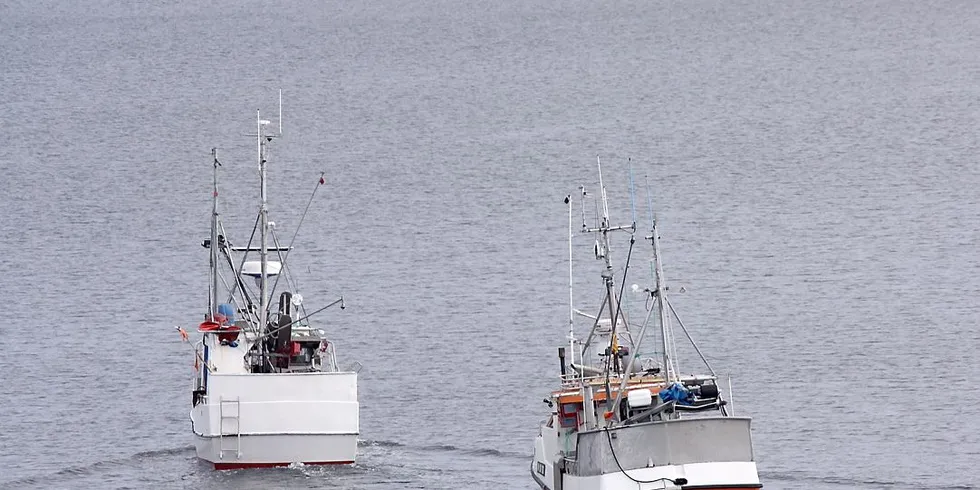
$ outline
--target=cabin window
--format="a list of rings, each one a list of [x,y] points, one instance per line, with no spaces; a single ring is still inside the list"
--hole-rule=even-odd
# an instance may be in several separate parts
[[[545,464],[541,462],[537,462],[536,465],[536,470],[540,475],[545,476],[546,474],[546,466]]]
[[[578,413],[582,407],[579,404],[572,403],[561,404],[560,415],[560,425],[564,428],[573,428],[578,426]]]

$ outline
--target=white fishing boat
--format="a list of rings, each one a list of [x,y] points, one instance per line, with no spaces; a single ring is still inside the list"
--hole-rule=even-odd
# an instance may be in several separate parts
[[[651,210],[652,229],[649,237],[653,254],[653,286],[645,289],[635,284],[629,289],[645,303],[644,321],[634,323],[623,305],[623,290],[629,273],[636,231],[635,203],[633,224],[612,227],[600,165],[596,223],[590,227],[585,221],[585,202],[589,197],[582,186],[582,232],[596,237],[591,252],[605,263],[601,273],[603,288],[601,304],[594,315],[573,308],[572,237],[573,205],[571,196],[566,198],[569,208],[569,322],[568,347],[559,347],[560,385],[546,400],[552,414],[543,422],[534,443],[530,474],[541,488],[549,490],[681,489],[726,490],[761,488],[753,453],[749,417],[735,417],[733,404],[723,398],[718,378],[669,302],[661,261],[657,223]],[[680,374],[674,339],[674,322],[680,327],[703,362],[706,372],[699,374]],[[619,231],[629,236],[629,250],[625,255],[622,278],[615,277],[611,253],[611,234]],[[583,341],[575,335],[575,318],[584,318],[589,330]],[[654,333],[652,342],[646,342],[648,330]],[[652,316],[658,328],[650,328]]]
[[[256,135],[259,176],[259,209],[252,235],[244,246],[234,245],[227,236],[218,212],[218,160],[215,153],[211,237],[202,244],[210,253],[209,307],[197,329],[201,337],[194,349],[196,372],[190,417],[198,457],[214,464],[215,469],[231,469],[280,466],[294,464],[345,464],[354,463],[359,429],[359,407],[357,397],[357,372],[339,368],[334,344],[327,338],[324,328],[312,324],[311,317],[334,305],[344,308],[342,297],[310,313],[289,274],[288,258],[293,243],[283,246],[273,221],[269,221],[266,194],[266,146],[281,133],[281,94],[279,132],[266,132],[267,122],[257,113]],[[321,174],[309,201],[324,182]],[[189,333],[178,327],[186,341]]]

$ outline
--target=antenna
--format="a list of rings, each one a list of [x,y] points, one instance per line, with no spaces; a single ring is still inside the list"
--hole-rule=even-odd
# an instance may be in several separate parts
[[[635,197],[635,190],[633,169],[632,167],[631,158],[628,158],[629,181],[630,191],[630,198],[632,214],[633,222],[635,227],[637,220]]]
[[[607,199],[606,194],[606,190],[603,182],[601,168],[601,164],[599,156],[597,154],[597,164],[599,176],[600,196],[602,203],[603,218],[605,221],[606,226],[608,226],[609,216]]]
[[[279,131],[279,136],[281,136],[283,131],[282,130],[282,90],[280,87],[279,92],[279,115],[278,119]]]
[[[648,180],[648,176],[645,176],[645,186],[647,190],[648,211],[651,222],[655,223],[656,219],[653,211],[652,198],[652,193],[650,192],[650,188]]]

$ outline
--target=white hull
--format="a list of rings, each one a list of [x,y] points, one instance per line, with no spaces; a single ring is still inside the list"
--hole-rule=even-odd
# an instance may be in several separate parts
[[[284,374],[213,374],[208,377],[208,396],[190,412],[198,457],[214,464],[216,469],[279,466],[293,463],[316,464],[349,464],[355,461],[359,423],[355,372],[317,372]]]
[[[195,436],[196,453],[199,458],[213,463],[216,469],[231,469],[260,467],[283,466],[294,463],[313,464],[349,464],[354,462],[357,448],[357,435],[315,435],[286,434],[282,435],[243,435],[238,438],[234,436],[212,437]]]
[[[752,462],[717,462],[715,463],[699,463],[680,465],[670,465],[651,468],[640,468],[626,471],[629,476],[621,472],[585,477],[579,477],[572,475],[561,475],[561,483],[556,487],[555,482],[546,480],[532,470],[535,481],[545,490],[639,490],[697,488],[727,490],[761,488],[757,474],[756,464]],[[686,478],[688,482],[684,487],[672,484],[664,479],[653,483],[638,483],[632,479],[648,482],[663,478]]]

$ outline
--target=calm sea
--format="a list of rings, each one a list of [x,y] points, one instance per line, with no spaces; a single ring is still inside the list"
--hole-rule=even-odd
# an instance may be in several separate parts
[[[7,0],[0,5],[0,287],[6,312],[0,343],[0,486],[15,488],[169,488],[530,489],[530,448],[557,373],[556,347],[563,342],[567,315],[565,196],[582,184],[595,190],[595,156],[602,155],[615,223],[631,221],[626,160],[634,162],[640,226],[648,226],[646,194],[660,217],[666,271],[677,309],[718,372],[732,376],[736,413],[752,416],[758,470],[768,489],[966,489],[980,487],[978,320],[980,212],[977,128],[980,124],[980,3],[969,1],[627,1],[250,1]],[[322,170],[327,177],[297,238],[294,268],[308,305],[325,304],[343,294],[349,307],[320,316],[346,363],[360,362],[362,449],[354,467],[214,472],[194,458],[189,421],[192,356],[172,327],[193,325],[205,308],[211,146],[222,161],[223,213],[232,238],[247,239],[258,197],[252,131],[256,108],[273,116],[280,87],[284,93],[284,134],[270,152],[271,209],[278,228],[290,236]],[[598,308],[600,281],[586,257],[593,244],[584,237],[575,299],[582,309]],[[649,283],[647,246],[636,248],[630,282]]]

